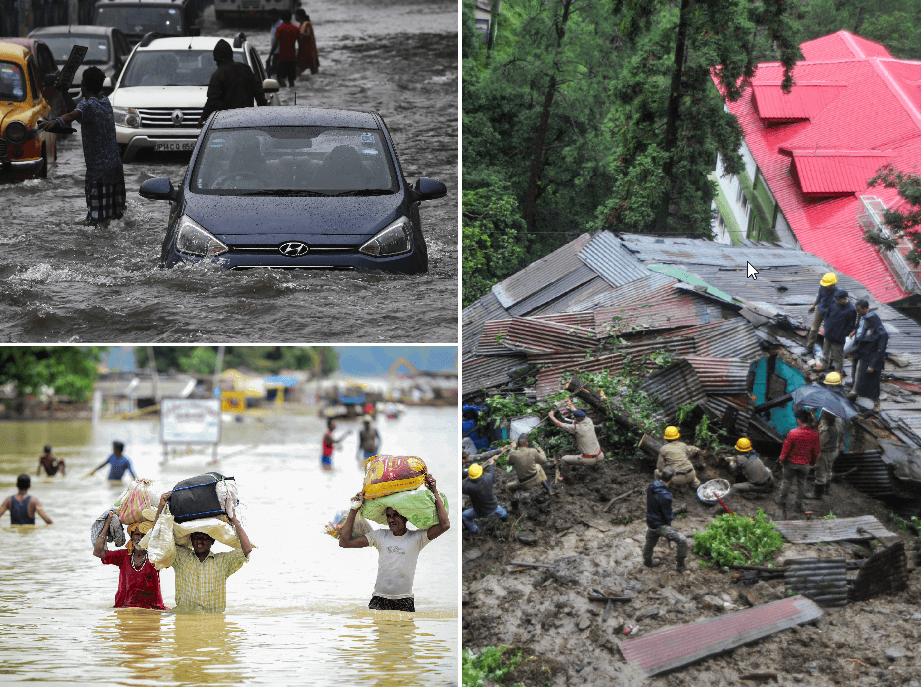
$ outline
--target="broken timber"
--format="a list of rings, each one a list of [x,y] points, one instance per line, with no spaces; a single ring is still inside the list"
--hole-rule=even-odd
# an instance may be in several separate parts
[[[827,520],[799,521],[775,521],[774,526],[790,543],[813,543],[846,540],[867,540],[876,538],[882,541],[895,536],[884,527],[873,515],[850,518],[838,518]]]
[[[648,677],[660,674],[761,639],[777,632],[814,621],[823,615],[823,610],[812,601],[802,596],[795,596],[752,608],[697,622],[660,630],[643,637],[622,641],[620,648],[625,660],[635,665]]]

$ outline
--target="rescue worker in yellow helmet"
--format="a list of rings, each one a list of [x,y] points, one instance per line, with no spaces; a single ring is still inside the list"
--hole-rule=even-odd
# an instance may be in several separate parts
[[[807,340],[807,348],[811,357],[813,347],[817,339],[818,331],[829,309],[835,301],[837,277],[835,273],[829,272],[824,275],[820,282],[817,298],[807,311],[815,314]]]
[[[746,437],[740,437],[735,445],[736,453],[729,458],[730,467],[733,472],[735,482],[726,497],[738,493],[744,493],[748,495],[755,495],[764,494],[770,491],[774,485],[772,472],[763,463],[754,451],[750,440]]]
[[[671,468],[675,474],[669,485],[673,488],[689,484],[695,489],[701,484],[689,457],[701,454],[701,449],[680,441],[680,432],[676,426],[668,426],[663,434],[666,442],[659,451],[658,459],[654,475],[656,480],[661,480],[662,474],[666,468]]]
[[[462,482],[462,493],[470,498],[471,508],[462,511],[462,519],[465,530],[474,533],[480,531],[474,519],[487,517],[495,513],[504,521],[507,517],[507,512],[498,502],[494,492],[494,478],[493,465],[497,456],[493,456],[482,465],[473,462],[468,469],[468,478]]]
[[[819,422],[818,429],[821,443],[821,447],[815,468],[815,484],[814,491],[804,495],[804,499],[815,500],[821,500],[824,494],[828,489],[833,476],[833,465],[838,456],[843,449],[846,432],[846,424],[844,420],[835,416],[827,411],[823,410]],[[824,378],[824,384],[837,390],[841,389],[842,382],[841,375],[836,372],[831,372]]]

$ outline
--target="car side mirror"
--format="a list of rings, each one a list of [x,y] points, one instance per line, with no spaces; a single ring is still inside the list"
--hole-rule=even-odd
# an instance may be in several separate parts
[[[139,189],[139,195],[150,200],[166,200],[173,201],[177,199],[177,193],[168,178],[162,177],[150,179],[142,183]]]
[[[413,187],[413,190],[417,201],[438,199],[447,196],[447,189],[444,183],[436,179],[431,178],[421,177]]]
[[[278,80],[266,78],[263,82],[263,89],[265,93],[276,93],[280,91],[280,86]]]

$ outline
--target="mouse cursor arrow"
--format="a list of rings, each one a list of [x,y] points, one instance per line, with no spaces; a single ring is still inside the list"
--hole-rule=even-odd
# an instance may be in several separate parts
[[[757,274],[760,272],[749,262],[747,262],[747,277],[752,279],[757,280]]]

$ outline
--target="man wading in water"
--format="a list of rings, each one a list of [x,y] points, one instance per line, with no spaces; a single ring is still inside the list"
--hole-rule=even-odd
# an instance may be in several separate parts
[[[53,120],[43,122],[38,126],[46,131],[56,126],[64,127],[71,121],[80,121],[86,167],[85,194],[88,211],[85,219],[81,223],[88,226],[105,225],[111,219],[120,219],[125,211],[126,201],[123,167],[116,140],[114,117],[112,106],[108,98],[101,93],[106,75],[97,67],[91,66],[83,73],[81,88],[84,97],[75,110]]]
[[[362,496],[360,491],[351,502],[351,508],[339,539],[339,546],[343,548],[362,548],[371,545],[379,550],[378,573],[373,594],[368,606],[372,610],[395,610],[411,612],[415,611],[412,587],[416,565],[419,553],[429,542],[442,534],[451,527],[442,498],[436,488],[435,478],[429,473],[425,479],[426,486],[434,495],[438,524],[424,530],[409,531],[406,526],[407,519],[390,507],[385,510],[389,529],[376,529],[366,535],[351,538],[355,517],[362,504]]]

